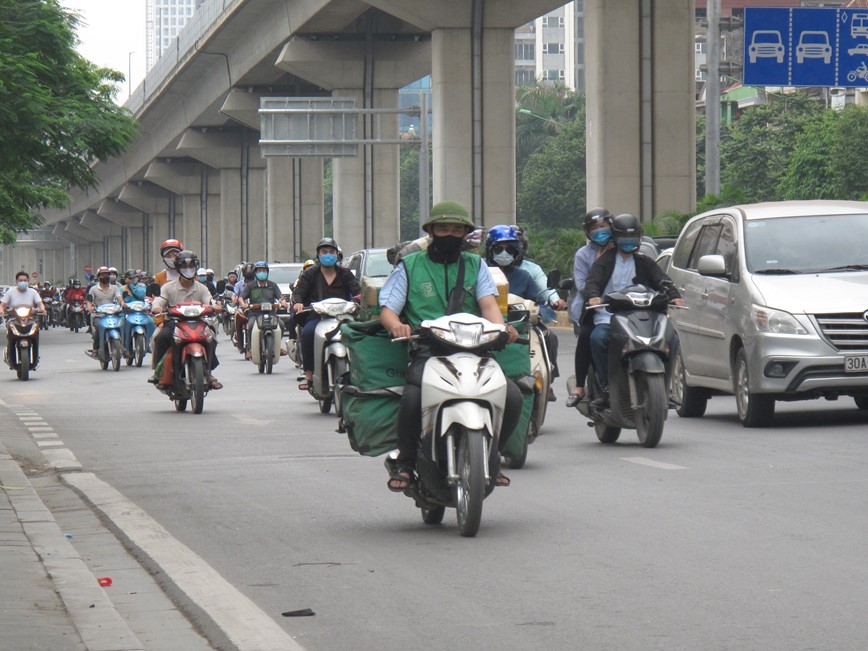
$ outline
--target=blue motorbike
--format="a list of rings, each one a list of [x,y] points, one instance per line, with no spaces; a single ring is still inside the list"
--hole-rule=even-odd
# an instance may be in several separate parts
[[[114,371],[119,371],[123,354],[123,348],[121,338],[121,328],[123,320],[122,307],[117,303],[107,303],[96,307],[92,315],[92,325],[97,328],[99,347],[98,358],[101,364],[102,369],[106,370],[111,362]]]
[[[131,301],[126,303],[127,309],[124,314],[124,322],[122,327],[123,341],[127,364],[129,366],[141,367],[145,356],[149,351],[149,343],[155,328],[154,320],[150,312],[150,305],[143,301]]]

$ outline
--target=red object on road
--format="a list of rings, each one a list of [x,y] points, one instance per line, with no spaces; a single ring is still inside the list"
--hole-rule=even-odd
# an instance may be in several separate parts
[[[100,586],[105,587],[111,586],[113,582],[111,578],[109,577],[101,577],[97,579]]]

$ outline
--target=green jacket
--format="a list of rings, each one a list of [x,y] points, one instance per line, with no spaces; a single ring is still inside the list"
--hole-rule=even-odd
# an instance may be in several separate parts
[[[407,300],[402,314],[412,328],[416,329],[422,321],[445,316],[450,293],[456,284],[459,266],[458,262],[446,265],[432,261],[426,251],[420,251],[402,258],[407,275],[408,285]],[[462,252],[465,263],[464,285],[465,297],[461,311],[481,316],[476,296],[476,282],[481,260],[480,256]]]

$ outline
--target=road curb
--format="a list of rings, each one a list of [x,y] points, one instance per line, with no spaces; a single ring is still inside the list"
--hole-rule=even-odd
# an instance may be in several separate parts
[[[45,505],[18,464],[0,441],[0,485],[17,488],[5,492],[20,524],[32,547],[52,581],[87,651],[144,651],[144,647],[131,630],[72,544],[66,539],[51,512]]]

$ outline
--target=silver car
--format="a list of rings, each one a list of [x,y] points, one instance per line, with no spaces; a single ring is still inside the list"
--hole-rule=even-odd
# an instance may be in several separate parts
[[[684,227],[674,249],[668,271],[690,310],[675,310],[671,317],[680,337],[680,347],[673,364],[672,396],[681,417],[703,416],[708,398],[718,393],[735,394],[739,419],[745,427],[765,427],[773,421],[775,401],[853,396],[859,409],[868,409],[868,246],[868,202],[799,201],[735,206],[713,210],[694,217]]]

